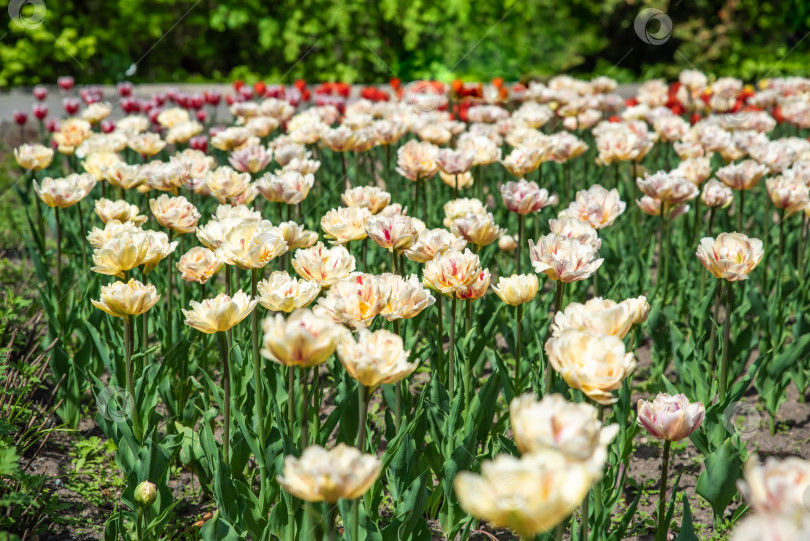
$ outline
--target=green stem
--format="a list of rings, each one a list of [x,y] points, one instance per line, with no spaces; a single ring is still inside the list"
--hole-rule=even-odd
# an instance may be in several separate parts
[[[397,434],[398,434],[401,426],[402,410],[402,381],[398,381],[394,382],[395,392],[395,405],[394,422]],[[395,334],[400,335],[400,320],[394,320],[393,325]]]
[[[77,206],[80,225],[80,241],[82,253],[82,260],[83,270],[86,274],[87,270],[86,242],[84,242],[84,236],[86,233],[84,223],[82,207],[82,203],[81,201],[75,206]]]
[[[443,295],[437,295],[437,301],[436,303],[438,311],[437,323],[438,335],[438,363],[436,367],[437,375],[440,379],[443,379],[444,371],[444,360],[443,337]]]
[[[59,326],[59,332],[62,342],[64,342],[65,310],[65,303],[62,294],[62,231],[59,207],[54,207],[57,239],[56,240],[56,284],[57,304],[58,310],[57,315]],[[65,347],[63,343],[61,347]]]
[[[454,395],[454,382],[455,360],[455,338],[456,316],[456,308],[457,300],[454,294],[451,303],[451,313],[449,353],[448,383],[449,394],[451,401]]]
[[[737,215],[736,225],[738,233],[743,231],[743,224],[744,202],[744,196],[745,190],[740,190],[739,207]]]
[[[671,442],[668,440],[664,440],[664,445],[662,459],[661,482],[659,492],[658,513],[657,517],[658,521],[658,527],[656,535],[656,541],[666,541],[668,526],[665,515],[668,470]]]
[[[301,429],[301,440],[300,444],[302,452],[309,444],[309,422],[308,393],[307,376],[306,369],[302,367],[299,373],[300,383],[299,381],[302,398]]]
[[[225,466],[229,465],[230,414],[230,403],[231,393],[229,353],[226,335],[222,332],[217,332],[223,365],[223,372],[222,381],[224,392],[224,417],[223,440],[223,449]]]
[[[519,396],[522,390],[521,385],[521,355],[522,351],[521,332],[523,313],[523,304],[519,304],[516,308],[516,323],[515,332],[516,336],[515,345],[515,396]]]
[[[713,318],[710,332],[709,343],[709,347],[707,359],[711,362],[715,373],[717,365],[716,360],[714,357],[716,349],[717,321],[719,318],[719,313],[722,300],[722,295],[723,283],[722,281],[718,283],[715,293],[715,300],[713,314]]]
[[[472,376],[471,357],[469,349],[465,352],[464,365],[464,384],[465,402],[466,406],[469,406],[471,402],[472,382]],[[466,337],[469,337],[471,331],[472,319],[472,299],[468,299],[466,302],[466,329],[465,333]]]
[[[730,333],[731,311],[733,292],[733,285],[730,281],[727,285],[727,290],[725,312],[725,317],[723,341],[723,351],[720,378],[719,387],[719,397],[720,403],[724,403],[727,388],[728,366],[730,343]]]
[[[782,309],[783,311],[782,287],[783,277],[782,273],[783,269],[784,232],[785,213],[785,209],[780,209],[779,226],[779,241],[778,250],[776,286],[776,297],[779,303],[779,314],[781,320]]]
[[[139,506],[136,525],[136,535],[137,541],[143,541],[143,523],[144,519],[143,506]]]
[[[359,410],[359,420],[357,446],[361,453],[365,453],[366,447],[366,429],[368,412],[369,390],[364,384],[358,382]],[[353,512],[353,531],[352,540],[359,540],[359,499],[354,501]]]
[[[667,203],[662,203],[661,209],[664,226],[665,240],[664,261],[663,277],[664,281],[664,294],[663,298],[666,303],[669,285],[669,271],[671,242],[671,226],[669,216],[669,207]]]
[[[167,257],[167,278],[168,284],[166,292],[166,321],[167,349],[171,349],[173,342],[173,323],[172,318],[173,304],[172,300],[173,290],[173,277],[176,270],[172,265],[172,253],[169,253]]]
[[[263,364],[259,352],[258,310],[254,309],[251,315],[251,327],[252,349],[254,372],[255,398],[254,397],[256,415],[257,433],[259,440],[259,447],[263,455],[259,458],[261,495],[266,494],[267,484],[267,472],[264,453],[266,444],[265,425],[264,421],[265,411],[263,395],[262,380]],[[251,278],[251,293],[254,299],[257,297],[258,269],[252,269]]]
[[[133,336],[132,329],[132,324],[128,318],[124,318],[124,350],[126,377],[126,381],[127,393],[132,401],[133,408],[131,413],[133,422],[133,427],[136,438],[140,441],[142,437],[139,415],[135,390],[134,375],[132,364],[132,340]]]
[[[225,266],[225,286],[226,290],[225,291],[228,296],[231,296],[231,267],[228,263]]]
[[[328,541],[336,541],[337,539],[335,526],[336,518],[337,504],[327,504],[327,514],[326,518],[327,522]]]
[[[582,503],[580,508],[581,516],[581,530],[580,541],[588,541],[589,521],[589,505],[590,491],[585,496]]]
[[[521,256],[522,252],[522,246],[525,241],[525,215],[519,213],[518,218],[518,234],[516,254],[516,272],[520,273],[521,266],[522,262]]]
[[[551,320],[553,323],[554,315],[562,309],[565,282],[561,281],[557,281],[554,310]],[[546,358],[546,375],[544,385],[544,397],[550,394],[551,390],[553,374],[551,363]]]

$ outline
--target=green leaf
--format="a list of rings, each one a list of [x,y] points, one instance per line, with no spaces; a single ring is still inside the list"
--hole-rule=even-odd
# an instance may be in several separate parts
[[[716,517],[721,517],[726,508],[737,492],[735,483],[741,474],[742,462],[739,450],[735,447],[730,439],[726,439],[724,443],[705,459],[705,469],[698,478],[696,489],[697,493],[707,500],[710,504]]]

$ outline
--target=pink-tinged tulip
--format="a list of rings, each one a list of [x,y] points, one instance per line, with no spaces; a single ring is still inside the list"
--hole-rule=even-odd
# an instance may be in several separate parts
[[[664,439],[674,443],[691,435],[701,424],[705,417],[705,408],[701,402],[691,403],[684,394],[672,395],[663,393],[659,393],[652,401],[638,400],[638,421],[650,434],[659,439]]]
[[[760,262],[764,255],[763,244],[761,240],[754,238],[750,238],[743,233],[722,233],[716,238],[704,237],[701,241],[696,253],[699,260],[716,278],[722,278],[732,282],[746,280],[749,274]]]

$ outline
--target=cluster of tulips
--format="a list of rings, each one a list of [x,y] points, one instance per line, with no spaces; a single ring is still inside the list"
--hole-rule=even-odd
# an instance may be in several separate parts
[[[765,235],[779,219],[776,270],[763,269],[763,295],[748,288],[746,296],[783,298],[786,219],[801,212],[795,265],[803,282],[810,176],[810,142],[798,136],[768,137],[769,131],[810,128],[810,80],[772,78],[755,89],[735,80],[685,70],[676,84],[648,80],[630,101],[617,96],[615,80],[556,77],[545,84],[429,85],[394,86],[391,99],[337,98],[325,105],[241,92],[229,100],[233,126],[213,126],[177,93],[149,112],[108,119],[115,108],[96,91],[82,112],[55,125],[48,143],[22,144],[13,154],[33,180],[32,244],[53,271],[53,330],[79,375],[95,371],[75,360],[87,329],[77,331],[75,319],[89,303],[115,319],[107,340],[123,344],[108,368],[113,382],[122,381],[132,410],[106,434],[134,456],[174,433],[192,440],[176,458],[195,472],[216,503],[201,532],[206,539],[275,536],[288,540],[339,536],[338,509],[347,539],[378,539],[379,493],[386,486],[398,504],[388,534],[424,539],[431,534],[410,517],[440,514],[445,535],[468,537],[481,521],[531,540],[540,535],[607,540],[611,529],[606,500],[627,481],[626,466],[639,425],[663,444],[655,539],[665,541],[673,519],[667,500],[671,444],[699,434],[710,407],[671,388],[637,404],[634,424],[629,402],[638,349],[650,313],[683,298],[681,282],[670,274],[683,260],[672,240],[690,245],[702,267],[699,291],[716,323],[724,316],[722,341],[712,321],[707,358],[716,375],[715,409],[726,406],[747,360],[732,358],[731,333],[734,293],[766,256],[762,240],[745,235],[754,220],[744,197],[763,180],[773,208],[763,211]],[[800,459],[758,461],[750,457],[741,491],[754,513],[733,539],[799,540],[810,535],[810,511],[801,488],[810,486],[810,464]],[[138,515],[125,515],[139,541],[170,515],[172,498],[162,479],[125,471],[130,484],[123,500]],[[651,250],[637,290],[620,301],[610,300],[624,272],[623,250]],[[218,448],[199,451],[219,465],[207,479],[193,462],[195,432],[210,443],[218,426]],[[441,472],[433,485],[414,471],[403,486],[398,468],[415,469],[424,459]],[[165,425],[155,405],[175,387],[178,398]],[[172,359],[191,342],[216,361]],[[214,412],[200,400],[190,418],[184,408],[194,393],[214,401]],[[644,238],[637,210],[657,218]],[[55,253],[47,249],[51,215],[42,206],[53,208]],[[497,414],[500,391],[508,404],[508,415]],[[737,231],[713,232],[732,217]],[[83,288],[75,307],[68,300],[77,283]],[[64,281],[66,260],[73,270],[70,286]],[[616,229],[633,233],[621,245]],[[785,337],[772,339],[774,351],[785,345]],[[96,216],[81,214],[90,200]],[[163,364],[178,374],[152,371]],[[382,429],[369,411],[382,413]]]

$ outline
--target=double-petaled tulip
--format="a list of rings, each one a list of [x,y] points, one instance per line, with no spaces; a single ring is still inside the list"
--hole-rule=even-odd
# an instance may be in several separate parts
[[[463,149],[456,150],[448,148],[444,148],[439,151],[436,157],[436,161],[440,170],[447,175],[457,176],[469,171],[473,163],[474,155],[471,151]]]
[[[413,181],[422,180],[427,180],[435,175],[439,167],[437,161],[439,149],[434,145],[428,142],[418,142],[414,140],[410,140],[400,147],[397,152],[397,172],[401,175]]]
[[[709,158],[704,157],[683,160],[673,172],[681,176],[690,182],[698,186],[708,179],[711,174],[712,170]]]
[[[500,190],[504,204],[508,210],[523,215],[536,212],[548,206],[557,204],[559,198],[555,195],[549,195],[549,191],[544,188],[542,189],[534,182],[528,182],[524,179],[521,179],[517,182],[510,181],[501,186]]]
[[[575,218],[587,222],[594,228],[598,230],[613,224],[618,216],[622,214],[626,208],[626,203],[620,199],[619,192],[615,189],[608,190],[599,185],[593,185],[587,190],[581,190],[576,193],[575,200],[570,203],[568,208],[561,212],[559,217]]]
[[[768,168],[759,164],[754,160],[748,159],[735,164],[731,164],[718,169],[715,174],[721,181],[734,190],[747,190],[752,188],[764,175],[768,173]]]
[[[423,286],[416,275],[411,275],[406,278],[392,273],[384,273],[377,278],[385,283],[388,293],[387,303],[379,314],[389,321],[404,319],[410,319],[416,316],[435,302],[435,298]]]
[[[497,143],[488,137],[481,135],[474,135],[471,133],[465,133],[458,139],[458,148],[468,150],[473,153],[473,165],[485,165],[493,163],[501,159],[501,149]]]
[[[733,202],[733,193],[730,187],[715,179],[710,179],[703,187],[701,195],[701,200],[703,204],[710,208],[726,208]]]
[[[143,261],[143,273],[147,274],[153,270],[157,265],[161,261],[174,251],[178,245],[178,241],[170,241],[167,233],[155,231],[147,230],[141,233],[146,239],[148,243],[148,247],[146,255]]]
[[[587,279],[601,266],[603,259],[598,257],[598,250],[591,244],[581,242],[574,238],[564,237],[555,233],[551,233],[540,238],[536,246],[533,241],[529,241],[531,262],[536,272],[543,272],[551,279],[556,281],[569,282]]]
[[[810,538],[810,516],[805,513],[799,518],[771,513],[765,514],[754,514],[741,521],[734,531],[730,541],[803,541]]]
[[[321,141],[334,152],[345,152],[353,149],[355,142],[355,133],[349,126],[340,126],[333,129],[329,128],[325,129],[321,132]]]
[[[103,274],[124,278],[126,272],[144,263],[150,247],[150,240],[140,231],[122,231],[94,250],[93,259],[95,265],[91,270]]]
[[[255,136],[246,128],[238,126],[231,126],[219,132],[211,138],[211,145],[215,148],[228,152],[245,147],[254,146],[259,144],[259,139]]]
[[[737,484],[739,491],[748,505],[757,513],[770,513],[795,518],[799,515],[807,514],[807,497],[810,486],[810,462],[796,457],[790,457],[782,459],[774,457],[768,457],[763,464],[757,456],[752,456],[746,462],[744,468],[744,480],[738,480]]]
[[[514,440],[521,453],[531,453],[546,449],[553,449],[560,452],[571,460],[587,462],[592,468],[593,475],[597,478],[601,477],[604,464],[607,458],[607,447],[619,431],[619,425],[604,426],[598,418],[598,411],[596,407],[584,402],[577,403],[569,402],[561,395],[556,393],[544,397],[538,401],[532,394],[525,394],[513,399],[510,405],[510,420]]]
[[[390,202],[391,194],[379,188],[372,186],[364,186],[351,188],[345,191],[341,196],[341,200],[344,205],[348,207],[363,207],[368,209],[372,214],[376,214],[383,210]]]
[[[672,395],[664,393],[659,393],[652,401],[639,400],[637,405],[638,415],[638,422],[654,437],[672,442],[677,442],[691,435],[703,422],[705,415],[705,409],[702,403],[698,402],[694,403],[690,402],[684,394]]]
[[[123,200],[112,201],[105,198],[99,198],[95,204],[95,212],[105,224],[115,221],[124,222],[130,222],[136,225],[140,225],[147,221],[147,217],[139,214],[139,208],[135,205]]]
[[[274,311],[291,312],[296,309],[309,305],[320,292],[320,285],[315,282],[295,279],[284,271],[274,271],[269,278],[258,282],[257,287],[259,303],[269,310]]]
[[[460,198],[451,200],[444,204],[443,208],[445,215],[443,222],[444,227],[450,228],[452,223],[457,219],[465,217],[468,214],[487,214],[487,210],[479,199],[471,198]]]
[[[598,250],[601,248],[601,240],[598,236],[598,232],[589,223],[576,218],[562,217],[561,218],[549,220],[549,227],[551,232],[563,237],[575,239],[582,243],[589,244]]]
[[[121,317],[128,320],[130,316],[139,315],[144,313],[157,303],[160,297],[157,293],[155,286],[149,284],[145,285],[135,279],[131,279],[126,283],[119,281],[101,287],[100,299],[98,301],[91,299],[91,303],[99,309],[115,317]]]
[[[640,199],[636,201],[636,203],[640,210],[646,214],[652,216],[660,216],[664,210],[664,206],[661,201],[650,196],[645,195]],[[686,204],[680,204],[667,208],[665,216],[666,217],[671,220],[689,211],[690,206]]]
[[[56,144],[60,153],[70,155],[74,153],[75,149],[79,145],[92,134],[92,128],[90,123],[85,120],[76,118],[71,118],[61,122],[59,126],[59,131],[54,133],[52,137]]]
[[[518,245],[513,236],[507,234],[501,237],[498,242],[499,249],[506,252],[511,253],[516,249]]]
[[[623,301],[618,303],[612,300],[600,298],[593,298],[583,303],[569,303],[564,310],[556,312],[551,328],[552,336],[557,336],[567,330],[588,330],[597,334],[618,336],[623,339],[627,334],[636,320],[638,310],[635,302]]]
[[[342,499],[352,500],[360,497],[370,488],[380,475],[382,464],[375,456],[361,453],[358,449],[340,443],[329,452],[318,445],[307,447],[299,458],[294,456],[285,456],[283,474],[276,479],[283,489],[296,497],[309,502],[319,502],[324,501],[331,505]]]
[[[416,241],[411,247],[403,252],[409,259],[418,263],[425,263],[433,259],[436,255],[448,250],[462,251],[466,245],[466,241],[444,229],[439,228],[435,229],[425,229],[419,232]]]
[[[287,245],[280,231],[271,225],[269,221],[246,221],[234,227],[225,235],[222,243],[216,251],[216,256],[225,263],[244,269],[257,269],[263,267],[272,260],[287,252]]]
[[[287,318],[281,314],[266,318],[262,321],[263,339],[262,356],[285,366],[307,368],[323,363],[332,355],[344,330],[329,318],[318,316],[308,309],[303,309],[294,310]]]
[[[253,310],[257,304],[257,300],[251,300],[250,296],[240,290],[231,297],[224,293],[219,294],[215,298],[203,300],[202,302],[190,301],[190,310],[182,309],[186,324],[204,333],[209,334],[227,331],[247,317]]]
[[[280,222],[277,227],[288,247],[288,251],[296,250],[300,248],[308,248],[314,245],[318,239],[317,232],[306,230],[304,226],[293,221]]]
[[[334,244],[344,244],[351,241],[357,240],[361,240],[367,237],[366,224],[372,215],[370,210],[364,207],[342,207],[328,211],[321,219],[320,223],[325,235],[328,239],[332,239]]]
[[[364,328],[370,326],[375,316],[379,314],[386,306],[388,298],[388,288],[385,282],[370,274],[358,273],[333,283],[325,295],[319,299],[314,309],[316,314],[332,318],[335,322],[344,324],[356,328]]]
[[[394,215],[390,216],[374,216],[368,219],[365,226],[368,236],[381,247],[389,251],[400,252],[412,246],[416,240],[418,231],[413,219],[410,217],[402,215]]]
[[[695,198],[699,193],[697,186],[678,174],[660,171],[652,175],[645,173],[644,178],[638,178],[636,181],[639,188],[644,194],[662,203],[671,207],[682,204]]]
[[[172,144],[187,143],[188,141],[203,132],[204,127],[199,121],[187,121],[176,124],[167,131],[165,138],[166,142]]]
[[[487,269],[482,269],[475,276],[473,281],[467,285],[458,287],[455,291],[455,297],[458,299],[472,301],[480,298],[484,296],[489,288],[491,279],[490,271]]]
[[[204,284],[220,270],[222,265],[222,261],[210,249],[197,246],[192,248],[186,253],[182,255],[175,267],[182,273],[182,280]]]
[[[240,173],[227,166],[222,166],[210,172],[205,178],[205,184],[207,188],[216,199],[222,204],[227,203],[229,199],[237,198],[247,191],[251,186],[249,173]]]
[[[539,282],[536,275],[520,275],[514,274],[509,277],[500,277],[497,284],[491,287],[501,300],[510,305],[517,306],[529,302],[536,296],[539,286]]]
[[[398,335],[389,331],[382,329],[373,332],[363,329],[359,331],[357,342],[348,336],[338,344],[337,349],[338,358],[351,376],[371,391],[380,385],[397,382],[405,378],[415,370],[418,363],[408,363],[409,351],[404,350],[402,338]]]
[[[600,404],[609,405],[617,400],[610,392],[620,388],[624,379],[633,371],[636,365],[632,353],[626,353],[624,344],[620,338],[610,335],[599,335],[587,330],[566,330],[546,342],[545,349],[552,367],[557,371],[570,386],[583,392],[590,398]]]
[[[127,143],[130,149],[143,156],[150,157],[155,155],[165,148],[167,143],[161,139],[160,135],[152,132],[131,135]]]
[[[95,178],[89,174],[77,174],[73,173],[63,178],[59,178],[55,179],[48,177],[42,180],[41,185],[34,179],[33,186],[35,191],[43,203],[51,207],[64,208],[70,207],[85,198],[92,190],[96,183]]]
[[[500,162],[502,165],[517,178],[523,178],[529,173],[538,168],[543,161],[547,159],[551,152],[551,146],[548,145],[543,148],[533,147],[526,147],[516,148]]]
[[[272,151],[260,145],[257,145],[233,151],[228,159],[233,168],[239,172],[255,174],[265,169],[272,160]]]
[[[132,222],[121,222],[117,220],[113,220],[105,224],[105,227],[102,229],[95,227],[89,232],[86,238],[94,249],[100,248],[108,241],[121,233],[127,233],[131,235],[137,232],[142,232],[141,228]]]
[[[171,197],[167,194],[163,194],[156,199],[150,199],[150,207],[152,212],[159,224],[173,231],[178,234],[185,234],[194,232],[201,216],[197,208],[182,196]]]
[[[14,156],[19,166],[25,170],[34,171],[39,171],[49,166],[52,161],[54,153],[52,149],[40,144],[28,145],[30,144],[22,144],[21,146],[14,149]]]
[[[471,187],[474,183],[474,179],[470,171],[456,175],[447,174],[442,171],[439,171],[439,176],[444,184],[452,188],[465,189]]]
[[[269,201],[282,202],[289,205],[297,204],[304,200],[307,196],[314,183],[314,176],[310,174],[303,175],[297,171],[288,170],[275,174],[267,174],[261,178],[257,186],[264,197]]]
[[[291,262],[294,269],[303,279],[318,282],[322,288],[328,288],[335,282],[347,277],[355,270],[356,262],[354,258],[344,246],[335,246],[328,249],[323,243],[319,242],[310,248],[297,250]]]
[[[810,201],[810,194],[808,191],[808,186],[800,179],[794,175],[787,173],[766,179],[766,185],[767,191],[775,207],[784,210],[786,216],[790,216],[805,209]]]
[[[479,278],[481,271],[481,264],[478,256],[472,253],[468,248],[463,251],[449,250],[438,255],[426,263],[423,273],[424,282],[427,287],[445,296],[454,296],[457,290],[468,287]]]
[[[455,491],[462,508],[471,515],[499,528],[509,528],[525,539],[533,539],[539,533],[548,532],[572,514],[586,496],[594,480],[585,462],[568,461],[562,453],[546,449],[518,458],[504,454],[498,455],[494,460],[482,462],[480,475],[465,471],[458,474],[454,482]]]
[[[467,213],[465,216],[454,219],[450,226],[451,230],[454,234],[479,247],[488,245],[499,239],[506,231],[500,228],[495,222],[494,216],[490,213],[481,214],[477,213]]]
[[[764,255],[763,244],[761,240],[754,238],[750,238],[743,233],[722,233],[716,238],[704,237],[701,241],[696,254],[701,263],[717,278],[722,278],[732,282],[746,280],[749,274],[760,262]]]

